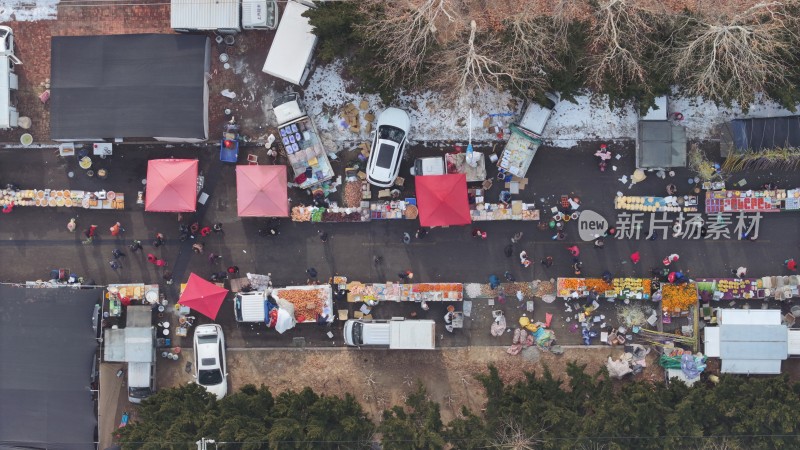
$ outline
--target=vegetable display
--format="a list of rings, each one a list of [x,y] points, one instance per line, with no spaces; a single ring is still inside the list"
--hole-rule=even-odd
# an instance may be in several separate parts
[[[696,304],[698,300],[697,290],[695,284],[690,283],[679,285],[668,284],[662,286],[662,309],[669,312],[686,311],[692,306]]]

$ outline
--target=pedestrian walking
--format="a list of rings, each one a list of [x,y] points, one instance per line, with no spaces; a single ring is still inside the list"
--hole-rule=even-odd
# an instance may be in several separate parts
[[[129,249],[133,252],[135,253],[139,250],[143,250],[143,248],[142,244],[140,240],[133,240],[133,242],[129,245]]]
[[[222,258],[222,256],[214,253],[210,253],[208,256],[209,263],[212,264],[213,264]]]
[[[617,232],[616,228],[615,227],[611,227],[606,231],[606,235],[608,236],[615,237]]]
[[[202,254],[204,249],[204,244],[201,242],[197,242],[192,245],[192,250],[197,254]]]
[[[573,258],[578,258],[580,255],[580,249],[575,245],[574,245],[570,247],[567,247],[568,252],[569,251]]]
[[[120,222],[116,222],[115,224],[110,227],[110,234],[115,237],[119,235],[121,231],[125,231],[124,230],[121,226]]]
[[[373,263],[377,266],[381,265],[383,261],[383,259],[381,256],[377,255],[376,254],[373,258]]]
[[[410,244],[411,242],[411,237],[409,233],[404,231],[402,241],[405,244]]]
[[[154,264],[158,267],[165,267],[167,266],[167,262],[165,260],[161,259],[157,259]]]
[[[425,227],[421,227],[419,228],[418,228],[415,234],[416,238],[421,239],[423,239],[428,233],[428,229]]]
[[[162,276],[163,279],[165,280],[166,284],[170,285],[173,283],[173,279],[172,272],[169,270],[165,270]]]
[[[118,259],[126,256],[122,251],[117,248],[116,248],[112,250],[112,255],[114,259]]]
[[[562,231],[558,231],[552,238],[552,240],[561,241],[565,240],[566,238],[566,233]]]
[[[476,238],[480,238],[485,240],[487,237],[487,233],[477,228],[474,228],[472,232],[472,236]]]
[[[15,205],[13,201],[3,206],[2,211],[3,214],[7,214],[12,212]]]
[[[530,260],[526,251],[522,251],[519,256],[520,256],[520,262],[523,267],[526,268],[530,267],[531,263],[531,260]]]
[[[239,267],[234,265],[228,267],[227,272],[230,274],[239,274],[240,269],[239,268]]]
[[[791,258],[784,261],[784,264],[787,269],[791,271],[796,271],[797,269],[797,265],[794,259],[792,258]]]
[[[96,235],[96,231],[97,227],[96,225],[91,225],[84,233],[86,240],[82,242],[85,244],[92,243]]]
[[[736,269],[731,269],[731,273],[737,278],[743,278],[746,276],[747,268],[742,266],[741,266]]]
[[[74,232],[76,228],[76,220],[75,218],[71,218],[68,223],[67,226],[68,231],[70,232]]]
[[[508,244],[504,249],[504,253],[506,257],[511,257],[513,253],[513,246],[512,244]]]
[[[121,264],[116,260],[111,260],[113,261],[109,261],[110,267],[115,271],[120,269],[121,268]]]
[[[411,279],[409,275],[410,274],[413,276],[410,271],[404,271],[399,273],[398,272],[398,276],[401,280],[405,281],[409,281]]]
[[[222,223],[217,222],[212,225],[212,229],[214,233],[222,233],[223,231],[223,227]]]
[[[206,226],[200,230],[201,237],[207,237],[212,231],[210,227]]]
[[[601,237],[600,237],[596,239],[593,244],[595,249],[603,249],[604,247],[604,239]]]
[[[165,236],[161,233],[156,233],[155,238],[153,242],[153,246],[157,248],[164,244]]]
[[[581,275],[582,264],[583,263],[579,261],[575,261],[573,265],[574,274],[577,275],[575,276]]]
[[[634,265],[639,263],[640,259],[640,253],[637,251],[630,255],[630,258],[632,262]]]
[[[665,266],[668,266],[673,263],[678,261],[679,259],[679,255],[673,253],[668,256],[662,261]]]
[[[327,232],[319,231],[318,230],[318,235],[321,242],[326,243],[328,240],[329,236]]]
[[[553,262],[553,258],[551,256],[547,256],[541,260],[541,264],[546,268],[550,268],[552,266]]]
[[[148,253],[147,256],[147,261],[152,264],[155,264],[158,258],[153,254],[152,253]]]
[[[514,235],[511,239],[511,243],[514,244],[516,244],[520,242],[523,236],[523,232],[518,232],[514,234]]]
[[[306,270],[307,275],[312,279],[314,279],[316,278],[318,274],[316,269],[313,267],[311,267]]]
[[[524,301],[524,295],[522,291],[521,290],[517,290],[516,293],[516,297],[518,301],[520,303]]]
[[[513,276],[510,272],[511,271],[505,271],[504,274],[504,278],[509,282],[514,282],[515,280]]]

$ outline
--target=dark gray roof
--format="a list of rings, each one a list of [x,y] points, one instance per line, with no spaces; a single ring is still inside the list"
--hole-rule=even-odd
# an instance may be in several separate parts
[[[173,35],[140,34],[134,35],[80,36],[52,36],[51,53],[51,139],[163,137],[189,139],[207,139],[207,100],[206,75],[209,65],[210,40],[204,35]]]
[[[669,121],[650,121],[640,120],[638,124],[636,150],[637,168],[659,168],[682,167],[686,166],[687,150],[686,132],[684,128]]]
[[[741,152],[751,150],[757,151],[762,149],[800,147],[800,115],[793,116],[765,118],[741,119],[732,120],[729,124],[736,150]]]
[[[30,448],[69,449],[95,449],[94,434],[96,422],[90,385],[90,376],[97,345],[92,324],[93,309],[101,294],[100,290],[50,289],[31,289],[0,286],[0,404],[0,441],[3,445]]]

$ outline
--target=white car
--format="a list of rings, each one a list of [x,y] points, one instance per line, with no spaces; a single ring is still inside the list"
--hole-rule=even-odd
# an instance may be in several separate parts
[[[196,326],[193,341],[194,345],[195,373],[196,382],[219,399],[223,398],[227,393],[227,372],[224,335],[221,326],[214,324]]]
[[[369,183],[379,187],[387,188],[392,186],[399,172],[401,162],[407,141],[407,136],[410,129],[410,118],[405,111],[395,108],[388,108],[381,113],[378,118],[376,130],[373,134],[371,151],[367,165],[367,179]]]

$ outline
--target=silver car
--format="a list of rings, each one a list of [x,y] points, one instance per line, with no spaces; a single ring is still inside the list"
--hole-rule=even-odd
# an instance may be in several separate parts
[[[410,128],[410,117],[405,111],[395,108],[388,108],[379,115],[376,129],[373,133],[371,151],[367,165],[367,181],[376,186],[386,188],[392,186],[398,175]]]

